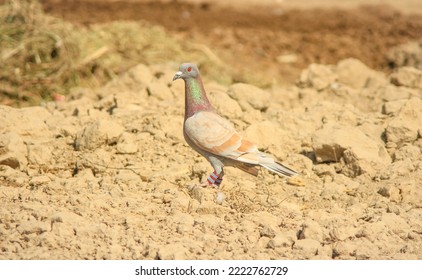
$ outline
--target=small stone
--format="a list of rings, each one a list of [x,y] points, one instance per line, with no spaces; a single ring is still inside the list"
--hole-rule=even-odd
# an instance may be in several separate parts
[[[241,83],[238,83],[233,85],[228,89],[227,94],[235,100],[240,101],[245,101],[249,103],[253,108],[261,111],[266,109],[269,105],[271,97],[271,94],[255,86]]]
[[[0,134],[0,165],[6,165],[14,169],[25,170],[27,165],[27,157],[26,159],[27,152],[27,148],[22,139],[18,134],[12,132],[10,133],[4,133]]]
[[[31,179],[30,178],[29,184],[32,186],[38,186],[46,184],[50,182],[51,182],[51,180],[48,176],[42,175],[38,176],[36,176]]]
[[[263,237],[265,237],[263,236],[271,238],[275,237],[276,233],[275,235],[275,230],[269,226],[265,226],[261,229],[260,230],[260,236]]]
[[[364,173],[375,174],[376,171],[391,163],[391,159],[382,142],[371,138],[360,130],[354,127],[339,126],[335,124],[328,124],[321,129],[315,132],[312,138],[312,144],[315,154],[317,162],[343,162],[347,167],[341,171],[347,175],[354,177]]]
[[[119,138],[118,142],[116,146],[117,152],[123,154],[133,154],[137,152],[138,152],[138,146],[135,141],[135,137],[131,133],[123,132]]]
[[[390,199],[390,201],[399,203],[401,200],[400,190],[397,188],[393,186],[382,186],[378,191],[379,194],[385,197]]]
[[[163,260],[181,260],[186,259],[190,255],[188,247],[184,244],[174,243],[170,243],[172,244],[167,244],[160,246],[160,247],[157,254],[158,259]]]
[[[23,235],[27,235],[35,233],[36,234],[40,234],[45,232],[51,229],[51,227],[48,223],[36,221],[25,221],[18,226],[17,229],[18,232]]]
[[[402,99],[400,100],[396,100],[387,102],[383,104],[382,109],[382,113],[388,115],[395,115],[399,112],[401,107],[406,103],[406,99]]]
[[[243,113],[241,108],[238,102],[232,98],[226,93],[221,91],[213,91],[209,93],[209,97],[210,101],[215,107],[218,112],[224,117],[228,118],[229,119],[235,119],[241,117]]]
[[[302,239],[296,241],[293,246],[293,250],[295,250],[300,251],[301,256],[308,259],[313,257],[317,254],[318,250],[321,246],[319,242],[315,240],[311,239]]]
[[[393,213],[386,213],[382,216],[382,220],[387,226],[391,231],[403,238],[408,235],[409,231],[410,231],[410,227],[405,220],[401,217]]]
[[[173,99],[173,95],[171,89],[165,84],[156,80],[152,81],[147,88],[148,94],[151,96],[155,97],[159,100],[169,100]]]
[[[290,139],[289,133],[283,130],[277,122],[271,121],[263,121],[254,123],[247,128],[244,133],[244,137],[250,141],[257,143],[262,147],[275,147],[279,145],[280,141],[284,143]]]
[[[410,66],[418,69],[422,69],[422,41],[421,40],[417,41],[411,41],[404,44],[399,45],[395,47],[391,48],[387,55],[390,64],[391,64],[395,67]]]
[[[400,215],[400,207],[394,204],[390,203],[389,203],[387,207],[387,213],[393,213],[397,215]]]
[[[417,88],[422,89],[422,71],[418,69],[411,67],[401,67],[396,72],[391,75],[390,79],[392,83],[398,86],[405,86],[411,88]]]
[[[291,248],[292,246],[295,242],[297,240],[295,232],[291,231],[289,232],[287,232],[279,233],[271,239],[272,241],[273,246],[277,248]]]
[[[33,143],[28,143],[28,159],[29,163],[39,165],[46,165],[50,164],[53,152],[53,148],[51,144],[52,143],[40,142],[31,142]]]
[[[336,82],[338,78],[338,74],[334,73],[332,67],[324,65],[318,64],[311,64],[308,68],[301,72],[299,81],[297,83],[299,87],[306,88],[313,88],[319,91],[328,88],[331,84]]]
[[[217,204],[222,205],[225,200],[226,197],[224,193],[220,192],[217,192],[216,195],[216,200]]]
[[[345,59],[339,62],[336,69],[336,73],[338,74],[338,78],[339,82],[346,85],[356,89],[379,86],[388,83],[384,75],[379,72],[375,71],[371,69],[359,60],[352,58],[348,58],[350,59]]]
[[[312,220],[307,220],[302,224],[302,228],[299,235],[298,239],[312,239],[321,242],[323,241],[323,232],[320,225],[316,222]]]
[[[400,147],[405,143],[411,143],[417,140],[417,138],[421,136],[422,126],[422,121],[421,123],[422,115],[422,99],[414,97],[406,101],[406,102],[400,109],[398,113],[389,123],[386,129],[386,136],[387,140],[396,143]]]
[[[110,145],[118,143],[118,140],[124,130],[122,126],[117,123],[113,121],[107,120],[99,120],[94,123],[86,127],[82,130],[78,132],[75,142],[75,149],[79,151],[80,150],[93,150],[102,146],[103,145]]]

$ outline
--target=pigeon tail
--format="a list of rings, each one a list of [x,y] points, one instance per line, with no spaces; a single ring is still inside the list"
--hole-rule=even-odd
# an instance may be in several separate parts
[[[290,177],[298,175],[298,172],[297,172],[282,164],[274,161],[275,162],[270,162],[260,163],[259,165],[269,170],[270,171],[282,176]]]

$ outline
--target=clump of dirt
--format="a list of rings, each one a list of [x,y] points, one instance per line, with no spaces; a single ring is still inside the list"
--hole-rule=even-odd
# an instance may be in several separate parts
[[[297,86],[282,87],[260,90],[249,84],[234,84],[229,87],[204,79],[211,101],[219,112],[233,122],[242,135],[300,172],[299,180],[287,181],[263,170],[257,178],[233,168],[228,169],[221,189],[191,187],[211,173],[211,166],[186,144],[182,134],[184,85],[180,81],[169,83],[178,66],[173,64],[139,65],[95,91],[81,88],[74,89],[65,101],[50,102],[41,107],[15,108],[0,105],[0,121],[2,128],[0,139],[0,251],[3,259],[421,259],[422,245],[422,187],[422,129],[420,120],[422,116],[422,71],[409,67],[400,68],[390,76],[372,69],[356,59],[347,59],[333,65],[312,64],[299,76]]]
[[[415,68],[422,69],[422,41],[413,41],[395,47],[390,50],[388,54],[388,58],[389,64],[393,68],[404,66],[410,66]]]

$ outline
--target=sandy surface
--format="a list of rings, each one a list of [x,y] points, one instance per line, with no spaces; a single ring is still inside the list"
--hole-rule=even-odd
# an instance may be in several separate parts
[[[138,65],[99,89],[76,88],[65,100],[19,109],[0,105],[0,259],[422,259],[422,72],[421,45],[415,42],[392,51],[392,47],[418,36],[417,21],[410,24],[407,16],[399,15],[382,42],[391,44],[383,51],[395,68],[387,71],[372,60],[343,59],[340,55],[333,60],[312,64],[313,60],[302,60],[290,85],[275,84],[263,89],[248,84],[234,83],[222,86],[204,75],[205,86],[212,102],[221,114],[232,121],[242,135],[300,172],[296,180],[287,180],[262,170],[257,178],[236,169],[228,168],[221,189],[189,187],[205,179],[212,170],[208,163],[185,143],[182,133],[184,89],[182,81],[170,82],[180,63]],[[235,38],[244,43],[249,51],[254,49],[240,32],[227,42],[231,46]],[[351,36],[358,30],[333,23],[339,34],[342,28]],[[266,65],[290,65],[285,61],[293,57],[285,56]],[[307,39],[292,31],[286,33],[299,42]],[[345,43],[346,55],[354,48]],[[225,198],[217,204],[217,194]],[[276,31],[262,31],[262,36]],[[381,21],[369,18],[378,25]]]
[[[228,167],[221,191],[226,197],[221,205],[216,203],[217,189],[189,188],[189,185],[205,179],[211,169],[208,163],[188,147],[182,138],[183,100],[183,83],[169,83],[177,65],[138,66],[98,91],[75,90],[67,101],[20,109],[0,106],[1,135],[0,144],[1,258],[12,259],[327,259],[422,259],[422,222],[422,171],[421,140],[422,72],[413,68],[401,68],[391,78],[370,69],[357,60],[346,60],[335,66],[313,65],[302,73],[297,87],[283,88],[262,91],[250,85],[234,84],[229,89],[211,82],[205,83],[212,101],[220,112],[234,123],[243,135],[300,172],[299,180],[291,182],[263,171],[257,178]]]

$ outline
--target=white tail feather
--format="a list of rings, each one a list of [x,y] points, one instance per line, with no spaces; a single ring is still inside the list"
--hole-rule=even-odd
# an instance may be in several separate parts
[[[275,173],[281,176],[291,177],[299,174],[297,172],[290,168],[283,165],[283,164],[274,161],[272,162],[260,163],[259,165],[269,170],[270,171]]]

